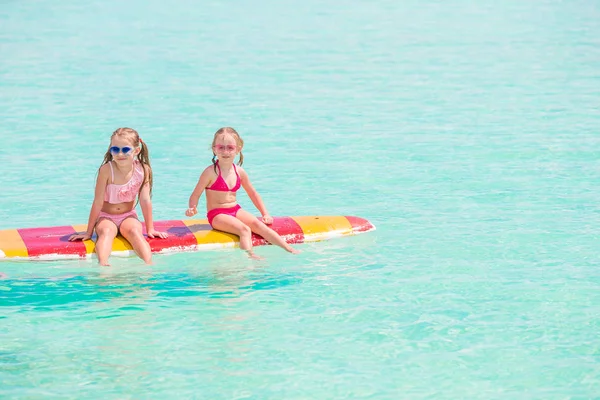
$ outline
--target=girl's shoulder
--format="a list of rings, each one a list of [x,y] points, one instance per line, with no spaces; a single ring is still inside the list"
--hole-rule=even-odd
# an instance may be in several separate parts
[[[212,165],[209,165],[203,170],[201,174],[208,174],[212,173],[215,174],[215,170],[216,168],[214,164],[210,164]],[[218,172],[218,169],[217,170]]]
[[[106,163],[101,165],[98,169],[97,180],[99,182],[101,181],[107,183],[105,184],[111,183],[111,172],[109,163]]]
[[[235,165],[236,169],[240,175],[242,174],[247,175],[246,171],[245,170],[242,166],[238,165]]]
[[[106,163],[101,165],[98,170],[100,174],[104,174],[106,173],[110,174],[111,168],[110,161]]]

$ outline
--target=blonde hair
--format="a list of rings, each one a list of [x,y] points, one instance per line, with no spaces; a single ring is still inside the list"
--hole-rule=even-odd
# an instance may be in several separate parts
[[[122,138],[131,142],[135,149],[141,145],[141,149],[137,156],[138,161],[144,166],[148,166],[148,177],[146,174],[146,168],[143,167],[144,177],[143,182],[138,193],[138,202],[139,200],[139,193],[141,193],[142,188],[147,180],[150,190],[150,195],[152,194],[153,178],[150,163],[149,152],[146,143],[140,139],[138,132],[132,128],[122,127],[113,132],[111,139],[116,136]],[[105,164],[109,163],[113,158],[109,148],[105,154],[101,167]]]
[[[230,127],[222,127],[215,133],[213,139],[211,148],[214,148],[218,136],[228,134],[232,135],[236,141],[236,145],[240,148],[239,159],[237,165],[242,166],[244,158],[241,149],[243,148],[244,142],[243,140],[235,129]],[[215,172],[217,174],[216,163],[216,155],[213,149],[213,154],[212,161]]]

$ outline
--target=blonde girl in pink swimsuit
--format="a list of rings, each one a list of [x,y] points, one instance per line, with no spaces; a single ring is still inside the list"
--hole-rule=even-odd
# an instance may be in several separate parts
[[[87,232],[72,235],[68,240],[90,240],[95,229],[97,236],[95,249],[100,265],[107,266],[114,239],[119,233],[130,243],[138,256],[147,264],[151,264],[152,256],[150,247],[143,234],[143,228],[135,210],[135,201],[138,197],[146,225],[148,237],[166,238],[168,233],[156,231],[153,224],[151,196],[152,188],[152,173],[147,145],[140,138],[137,132],[130,128],[119,128],[112,134],[109,148],[99,169],[95,191],[95,195],[89,216]]]
[[[252,246],[251,233],[255,232],[269,242],[279,246],[291,253],[297,254],[301,252],[293,248],[283,240],[279,234],[267,226],[273,223],[273,219],[269,214],[260,196],[250,182],[248,175],[241,166],[243,162],[242,150],[244,142],[236,131],[228,126],[220,129],[215,133],[212,145],[213,155],[212,164],[204,169],[194,190],[189,199],[189,207],[185,213],[189,218],[197,213],[197,204],[202,193],[206,190],[207,216],[210,225],[215,229],[234,234],[240,236],[240,248],[246,251],[251,258],[260,258],[253,251]],[[244,189],[253,203],[262,215],[261,220],[242,208],[236,203],[236,193],[240,187]],[[238,167],[234,164],[235,158],[239,155]]]

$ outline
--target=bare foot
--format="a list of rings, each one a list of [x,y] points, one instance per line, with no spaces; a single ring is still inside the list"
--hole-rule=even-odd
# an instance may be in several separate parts
[[[149,265],[153,265],[153,261],[152,257],[151,257],[147,259],[143,259],[140,257],[145,264],[146,265],[151,266]]]
[[[249,257],[249,258],[257,260],[263,260],[264,258],[257,255],[251,251],[248,251],[247,253]]]
[[[301,252],[301,251],[294,248],[290,246],[289,245],[286,249],[286,251],[287,251],[293,254],[300,254]]]

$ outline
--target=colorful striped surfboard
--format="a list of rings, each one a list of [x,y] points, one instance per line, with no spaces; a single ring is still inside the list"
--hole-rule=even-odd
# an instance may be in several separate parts
[[[69,235],[86,230],[86,225],[35,228],[0,230],[0,260],[51,260],[75,258],[90,258],[94,252],[96,237],[84,242],[68,242]],[[239,238],[235,235],[213,230],[205,219],[203,220],[177,220],[155,221],[155,229],[168,232],[169,237],[165,239],[148,239],[153,253],[167,253],[189,251],[198,251],[239,246]],[[352,216],[299,216],[295,217],[275,217],[271,227],[276,231],[290,244],[319,241],[332,238],[352,235],[375,230],[375,226],[365,219]],[[126,257],[134,255],[131,245],[119,235],[113,243],[112,255]],[[268,244],[265,240],[254,234],[252,243],[256,246]]]

